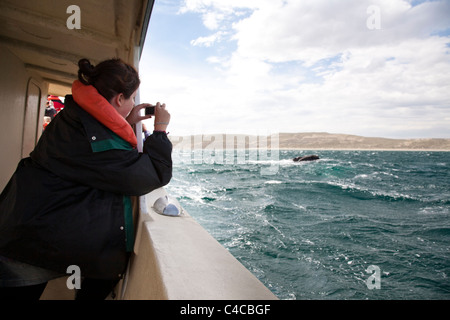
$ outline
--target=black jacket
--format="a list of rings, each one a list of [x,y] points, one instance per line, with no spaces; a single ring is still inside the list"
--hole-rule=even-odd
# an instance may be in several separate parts
[[[46,128],[36,147],[29,157],[21,160],[15,172],[0,196],[0,255],[33,265],[65,273],[69,265],[78,265],[82,276],[96,278],[112,279],[123,273],[127,262],[127,251],[131,251],[134,239],[130,197],[143,195],[168,183],[172,177],[171,143],[164,132],[154,132],[144,143],[144,152],[140,153],[127,142],[101,124],[74,102],[71,96],[66,96],[65,107]]]

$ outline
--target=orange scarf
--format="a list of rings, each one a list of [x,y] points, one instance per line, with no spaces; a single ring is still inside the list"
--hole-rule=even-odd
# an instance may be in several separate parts
[[[131,126],[117,111],[103,96],[99,94],[96,88],[91,85],[84,85],[78,80],[74,80],[72,87],[72,92],[73,98],[78,105],[97,120],[133,146],[133,148],[137,148],[137,138]]]

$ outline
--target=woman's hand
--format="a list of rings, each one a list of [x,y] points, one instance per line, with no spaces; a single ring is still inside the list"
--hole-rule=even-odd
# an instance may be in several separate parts
[[[133,125],[140,121],[151,118],[151,115],[147,115],[141,116],[141,110],[144,109],[149,106],[153,106],[151,104],[145,103],[143,104],[141,104],[134,107],[126,118],[127,122],[131,125]]]
[[[154,130],[157,131],[166,131],[168,125],[170,121],[170,113],[166,110],[166,106],[167,105],[163,104],[162,105],[158,102],[155,107],[155,117]]]
[[[161,105],[158,101],[155,107],[155,111],[154,116],[155,117],[154,130],[159,131],[166,131],[168,125],[170,121],[170,113],[166,109],[165,103]],[[153,106],[153,105],[146,103],[135,106],[132,110],[126,119],[129,124],[133,125],[140,121],[151,118],[153,115],[147,115],[141,116],[141,110],[147,107]]]

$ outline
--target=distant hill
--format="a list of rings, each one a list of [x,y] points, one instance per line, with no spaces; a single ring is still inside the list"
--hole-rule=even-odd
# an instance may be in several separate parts
[[[279,133],[279,142],[280,148],[309,149],[388,149],[411,150],[450,150],[450,139],[433,139],[429,138],[425,139],[395,139],[372,137],[366,137],[354,135],[322,133]]]
[[[325,133],[321,132],[313,133],[282,133],[278,134],[278,148],[283,149],[302,149],[306,150],[329,149],[344,149],[353,150],[361,149],[372,150],[437,150],[450,151],[450,139],[433,138],[413,139],[396,139],[372,137],[366,137],[354,135]],[[234,146],[238,146],[248,148],[253,148],[257,147],[258,137],[250,135],[216,134],[211,135],[179,136],[169,136],[175,148],[183,148],[187,149],[202,148],[226,148],[228,138],[228,145],[232,144],[234,139]],[[269,148],[271,145],[271,140],[275,142],[276,134],[266,138]],[[276,142],[273,146],[276,147]]]

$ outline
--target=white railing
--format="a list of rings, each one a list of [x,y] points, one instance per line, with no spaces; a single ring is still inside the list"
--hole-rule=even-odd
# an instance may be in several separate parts
[[[160,197],[167,195],[164,189],[160,188],[141,198],[138,226],[136,234],[134,253],[130,260],[126,278],[119,286],[117,299],[162,299],[225,300],[256,299],[260,300],[277,299],[263,284],[240,263],[202,227],[186,212],[182,211],[181,215],[176,217],[167,216],[156,213],[152,207],[155,201]]]

